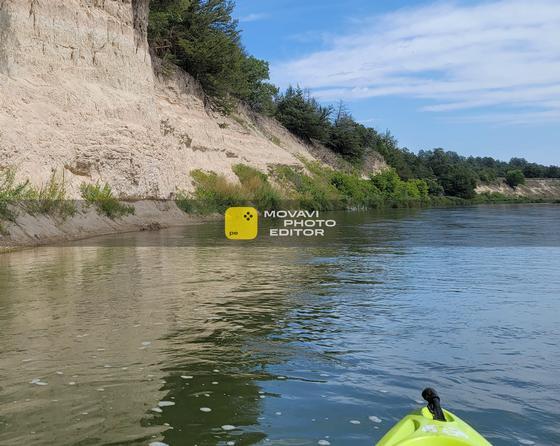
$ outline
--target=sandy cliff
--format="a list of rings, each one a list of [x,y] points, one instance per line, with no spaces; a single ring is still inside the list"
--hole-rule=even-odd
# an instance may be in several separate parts
[[[480,184],[476,189],[476,193],[498,193],[512,197],[523,197],[531,199],[556,200],[560,199],[560,179],[534,179],[528,178],[524,185],[517,186],[515,189],[508,186],[502,178],[491,183]]]
[[[240,110],[229,118],[213,113],[205,106],[204,96],[194,79],[178,69],[167,75],[158,74],[157,61],[152,61],[146,39],[148,0],[0,0],[0,167],[17,166],[19,176],[38,184],[45,182],[54,170],[63,171],[72,196],[77,197],[81,182],[107,181],[120,196],[168,198],[179,189],[191,189],[190,171],[197,168],[211,169],[233,177],[231,166],[237,163],[247,163],[264,170],[271,164],[300,164],[296,155],[311,157],[306,146],[273,121]]]

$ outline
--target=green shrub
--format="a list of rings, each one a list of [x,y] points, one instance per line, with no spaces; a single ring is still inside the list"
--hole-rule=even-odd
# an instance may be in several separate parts
[[[31,187],[26,195],[26,208],[32,215],[36,213],[62,217],[63,219],[75,215],[77,210],[74,202],[68,199],[64,176],[63,174],[59,179],[54,171],[52,175],[46,184],[38,188]]]
[[[258,209],[262,210],[267,209],[278,209],[282,200],[281,194],[274,186],[269,183],[267,175],[249,166],[241,164],[233,165],[233,170],[239,179],[247,199]]]
[[[387,196],[389,196],[396,192],[399,185],[402,181],[393,167],[384,171],[374,175],[370,177],[373,184],[379,191],[383,193]]]
[[[16,180],[16,169],[9,168],[0,170],[0,219],[13,221],[17,214],[9,207],[26,199],[30,190],[29,182],[19,183]]]
[[[279,181],[285,184],[286,187],[292,189],[294,193],[293,198],[300,208],[311,210],[332,210],[344,208],[344,197],[330,181],[331,170],[322,167],[317,163],[306,163],[306,167],[311,171],[312,177],[289,166],[280,166],[275,170],[275,174]]]
[[[225,176],[217,174],[213,172],[200,170],[195,170],[191,172],[195,187],[195,190],[192,196],[192,211],[200,214],[223,213],[228,207],[245,205],[248,201],[241,185],[236,184],[229,182]]]
[[[429,202],[429,185],[425,180],[417,179],[412,179],[404,181],[400,178],[394,169],[388,169],[388,170],[372,176],[371,181],[373,184],[384,196],[385,204],[394,207],[409,206],[413,206]]]
[[[470,168],[459,165],[454,165],[439,177],[439,181],[446,195],[455,196],[466,199],[471,199],[475,197],[475,190],[477,182],[477,175]]]
[[[86,203],[95,206],[98,212],[112,219],[123,217],[130,214],[134,214],[134,206],[123,204],[114,196],[111,187],[106,183],[102,187],[99,183],[93,184],[87,184],[83,183],[81,186],[81,194]]]
[[[525,184],[525,176],[521,170],[519,169],[513,169],[515,170],[511,170],[507,171],[506,176],[505,178],[506,182],[510,187],[515,188],[519,185]]]
[[[379,207],[382,203],[383,199],[381,192],[377,188],[371,181],[365,180],[354,174],[348,174],[341,172],[334,172],[331,177],[331,183],[343,196],[346,207],[363,209]]]
[[[195,205],[193,200],[187,193],[183,191],[179,191],[176,195],[175,200],[177,207],[186,213],[191,213],[195,211]]]

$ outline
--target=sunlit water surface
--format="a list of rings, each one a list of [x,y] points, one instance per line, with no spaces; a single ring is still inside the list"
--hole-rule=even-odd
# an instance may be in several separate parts
[[[419,405],[421,388],[431,384],[441,392],[444,406],[462,417],[496,445],[560,445],[560,323],[560,206],[510,206],[336,214],[339,223],[334,241],[305,247],[211,243],[221,235],[221,223],[150,233],[120,235],[66,246],[41,248],[0,256],[0,445],[146,445],[158,441],[171,445],[316,445],[373,445],[394,422]]]

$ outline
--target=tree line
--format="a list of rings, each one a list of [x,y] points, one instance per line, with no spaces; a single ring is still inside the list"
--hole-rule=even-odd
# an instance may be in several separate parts
[[[503,177],[513,187],[523,183],[526,178],[560,178],[560,167],[532,163],[520,158],[512,158],[508,163],[489,157],[464,157],[454,152],[437,149],[414,153],[398,146],[397,140],[388,132],[381,133],[356,121],[342,103],[335,106],[324,106],[301,87],[290,87],[283,92],[269,82],[269,66],[267,62],[251,56],[241,44],[241,34],[237,21],[233,19],[234,2],[230,0],[152,0],[150,5],[149,40],[152,51],[164,61],[181,67],[199,81],[214,105],[225,112],[231,111],[237,102],[241,101],[256,111],[274,117],[295,135],[309,142],[321,143],[351,162],[359,165],[371,151],[379,152],[403,180],[424,179],[431,195],[449,195],[472,199],[477,182],[490,182]]]

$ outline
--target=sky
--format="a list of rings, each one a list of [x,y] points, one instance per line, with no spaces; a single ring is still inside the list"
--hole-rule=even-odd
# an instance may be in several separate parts
[[[357,121],[381,131],[389,130],[403,146],[415,151],[440,147],[465,155],[490,156],[506,160],[516,156],[544,164],[560,164],[560,0],[439,1],[401,0],[237,0],[235,13],[243,33],[243,42],[249,53],[270,62],[272,82],[283,88],[291,84],[307,88],[322,102],[335,104],[342,99]]]

